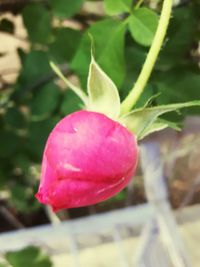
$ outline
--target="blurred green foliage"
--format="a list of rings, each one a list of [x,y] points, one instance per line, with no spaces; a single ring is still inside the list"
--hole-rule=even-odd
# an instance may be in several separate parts
[[[7,252],[4,257],[5,259],[3,263],[0,263],[0,267],[9,267],[7,266],[14,267],[28,267],[26,266],[35,267],[51,267],[52,265],[52,263],[48,255],[42,251],[42,250],[37,247],[33,246],[30,246],[28,247],[17,251]]]
[[[0,93],[0,191],[5,190],[9,192],[8,204],[20,212],[31,212],[41,207],[34,198],[40,172],[40,164],[46,139],[51,130],[60,118],[76,110],[81,108],[81,102],[72,92],[61,85],[49,66],[49,61],[52,60],[58,64],[69,79],[75,76],[79,81],[83,90],[86,90],[87,75],[90,59],[90,40],[87,33],[91,33],[94,39],[96,60],[117,85],[122,99],[126,96],[140,72],[156,29],[161,7],[161,1],[151,10],[152,2],[148,0],[135,9],[137,1],[125,0],[86,1],[82,0],[49,0],[25,5],[18,11],[23,19],[24,26],[27,32],[30,48],[28,52],[18,48],[18,53],[21,63],[21,68],[15,84],[4,86]],[[200,5],[198,0],[187,1],[174,7],[166,40],[151,78],[145,92],[139,101],[139,105],[143,105],[152,95],[160,93],[158,97],[154,99],[155,103],[164,104],[199,99],[200,94],[199,55],[197,49],[200,35],[199,24]],[[15,26],[11,20],[3,18],[0,22],[0,31],[15,35]],[[14,256],[8,255],[8,260],[13,262]],[[193,109],[189,112],[199,112],[199,109]]]

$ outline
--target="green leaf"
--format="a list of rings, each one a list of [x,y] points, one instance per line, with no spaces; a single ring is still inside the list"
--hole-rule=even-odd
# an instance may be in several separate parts
[[[5,120],[6,125],[14,129],[21,129],[25,127],[26,125],[26,120],[24,114],[16,107],[11,107],[13,108],[9,108],[6,113],[4,117],[4,122]]]
[[[113,19],[106,19],[96,23],[92,25],[84,35],[77,52],[73,60],[72,59],[71,67],[75,72],[79,74],[85,86],[87,81],[87,77],[90,61],[90,40],[87,33],[89,33],[93,36],[95,48],[95,57],[97,62],[104,70],[107,74],[114,82],[118,87],[121,85],[124,79],[125,73],[124,48],[124,40],[126,27],[125,23],[123,23]]]
[[[148,52],[148,48],[140,45],[137,43],[132,41],[132,38],[129,33],[127,36],[127,43],[128,43],[125,50],[126,72],[126,76],[124,80],[124,82],[121,89],[120,90],[120,94],[122,101],[128,94],[130,89],[136,81],[144,63]],[[152,96],[151,87],[150,90],[146,88],[144,91],[144,93],[147,97],[150,93]],[[142,99],[143,97],[143,93],[141,97]],[[148,83],[147,87],[150,84]]]
[[[63,98],[63,100],[61,106],[61,111],[64,116],[65,114],[65,116],[78,110],[82,107],[82,103],[79,97],[70,90],[67,90]]]
[[[156,122],[157,119],[160,115],[183,108],[196,106],[200,106],[200,101],[192,101],[190,102],[182,103],[165,105],[153,107],[136,109],[130,113],[120,118],[121,123],[125,124],[127,128],[131,131],[136,135],[138,139],[140,139],[144,136],[145,132],[149,129],[152,129],[150,132],[152,133],[153,129],[151,128],[153,123]],[[159,129],[155,127],[155,131]],[[161,129],[163,129],[162,126]]]
[[[199,67],[192,71],[193,67],[189,66],[188,67],[184,67],[172,68],[171,70],[165,71],[158,73],[154,79],[154,84],[156,89],[161,93],[157,99],[157,103],[163,105],[169,103],[175,103],[178,101],[184,102],[189,101],[191,101],[199,98],[200,78],[199,71]],[[192,111],[194,113],[199,113],[199,110],[192,108],[190,112]]]
[[[80,31],[71,29],[69,28],[59,28],[55,30],[54,40],[49,46],[49,54],[52,60],[58,63],[63,63],[70,62],[74,55],[80,42],[81,36],[81,35]]]
[[[56,65],[52,62],[50,62],[50,65],[54,71],[71,90],[82,100],[86,107],[88,103],[88,98],[86,94],[85,95],[84,91],[72,84],[62,73]]]
[[[199,39],[197,36],[199,29],[198,30],[199,19],[199,15],[195,15],[200,13],[197,10],[197,5],[188,5],[186,6],[181,6],[173,10],[173,15],[170,21],[169,27],[167,33],[167,37],[169,41],[163,46],[162,51],[159,57],[157,62],[156,67],[168,68],[187,61],[191,61],[191,58],[188,56],[193,48],[194,47],[195,39]],[[184,28],[183,25],[183,20],[184,22]]]
[[[51,30],[51,19],[49,11],[44,7],[40,4],[30,4],[32,5],[28,5],[24,8],[22,13],[23,17],[24,24],[28,32],[29,38],[31,42],[38,43],[46,43],[48,42]]]
[[[105,10],[108,15],[115,15],[125,12],[130,12],[131,10],[132,0],[104,0],[104,4]]]
[[[81,8],[82,4],[83,4],[84,0],[50,0],[50,4],[52,8],[52,10],[55,16],[62,18],[67,18],[72,16],[78,12]]]
[[[95,60],[92,55],[89,72],[88,79],[88,86],[89,104],[89,108],[90,110],[102,113],[113,119],[117,119],[120,113],[120,100],[117,88],[113,82],[99,66],[95,61]]]
[[[59,98],[60,94],[59,87],[57,86],[53,83],[49,83],[37,91],[31,102],[30,109],[31,107],[32,117],[34,119],[39,119],[44,118],[54,111],[58,103]]]
[[[12,158],[12,164],[18,168],[20,168],[22,171],[28,178],[29,180],[30,173],[30,169],[32,166],[33,165],[27,154],[22,150],[21,149],[20,153],[15,153],[15,154]]]
[[[14,33],[15,27],[12,21],[6,18],[4,18],[0,20],[0,31],[6,32],[12,34]]]
[[[18,183],[15,183],[10,186],[11,196],[11,197],[9,200],[9,204],[20,212],[26,213],[30,213],[36,210],[40,207],[40,205],[37,201],[34,196],[34,192],[33,187],[28,186],[26,185],[22,185]],[[30,178],[30,173],[29,175],[29,180]]]
[[[134,40],[140,44],[146,46],[150,46],[153,40],[157,27],[159,18],[157,14],[153,11],[149,9],[143,7],[133,11],[131,16],[129,18],[129,29]]]
[[[179,124],[175,123],[162,119],[157,119],[157,120],[144,130],[141,136],[140,135],[140,139],[142,139],[148,135],[155,132],[160,131],[166,128],[171,128],[177,131],[179,131],[182,129],[177,125]]]
[[[36,160],[39,161],[42,159],[42,155],[45,145],[45,143],[50,132],[56,124],[58,122],[59,118],[57,117],[51,117],[53,118],[49,118],[42,121],[34,121],[30,123],[29,128],[26,146],[29,152],[35,157],[36,157]]]
[[[150,106],[152,102],[157,96],[158,95],[154,95],[153,87],[150,83],[148,84],[147,84],[143,93],[137,102],[135,106],[135,108],[138,108]]]
[[[14,132],[5,130],[1,130],[0,133],[0,157],[5,158],[13,155],[15,152],[18,146],[19,142],[19,138]]]
[[[23,61],[23,65],[17,81],[17,84],[15,86],[16,91],[22,91],[20,92],[16,92],[16,94],[20,93],[18,98],[24,97],[24,94],[29,92],[35,84],[39,81],[44,80],[52,71],[49,65],[49,60],[46,52],[41,51],[37,51],[33,50],[35,51],[30,51],[29,54],[25,55]]]
[[[6,257],[7,261],[11,264],[12,267],[28,267],[26,266],[33,267],[51,267],[52,265],[51,261],[47,255],[38,248],[36,247],[31,246],[21,250],[13,252],[10,252],[6,253]]]

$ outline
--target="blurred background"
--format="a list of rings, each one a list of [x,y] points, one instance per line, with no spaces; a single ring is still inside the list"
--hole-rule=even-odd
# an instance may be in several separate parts
[[[89,31],[94,38],[96,60],[107,74],[111,77],[119,89],[121,100],[126,96],[136,79],[141,69],[150,46],[162,5],[162,1],[146,0],[142,1],[122,0],[87,1],[81,0],[0,0],[0,7],[0,232],[2,232],[45,224],[51,222],[51,211],[38,203],[34,196],[37,190],[40,176],[41,159],[46,139],[51,130],[60,119],[70,113],[82,108],[81,103],[77,96],[58,79],[49,66],[50,59],[58,64],[67,78],[85,90],[90,59],[90,40],[87,35]],[[200,98],[200,77],[199,73],[200,53],[200,4],[198,0],[174,1],[173,12],[166,40],[150,80],[144,93],[139,102],[138,107],[144,105],[150,97],[155,96],[152,100],[152,104],[164,104],[194,100]],[[174,208],[178,208],[200,202],[200,167],[199,163],[200,153],[200,108],[184,109],[181,113],[173,113],[166,117],[183,127],[181,132],[167,130],[158,135],[152,136],[160,143],[170,195],[170,200]],[[138,167],[137,175],[128,187],[112,199],[94,206],[64,211],[57,213],[60,220],[67,220],[143,203],[146,201],[140,167]],[[132,13],[136,5],[151,9],[153,13],[153,20],[148,20],[148,9],[146,15],[138,17],[141,23],[135,23]],[[127,19],[132,22],[126,24]]]

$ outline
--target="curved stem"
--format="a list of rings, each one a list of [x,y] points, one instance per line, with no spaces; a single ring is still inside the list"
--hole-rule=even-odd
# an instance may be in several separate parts
[[[150,49],[140,74],[134,86],[128,95],[122,103],[121,106],[121,114],[123,114],[129,112],[133,106],[134,106],[144,90],[146,84],[149,78],[154,66],[159,53],[161,49],[168,26],[170,18],[172,7],[172,0],[164,0],[164,1],[159,22],[158,27],[156,32]]]

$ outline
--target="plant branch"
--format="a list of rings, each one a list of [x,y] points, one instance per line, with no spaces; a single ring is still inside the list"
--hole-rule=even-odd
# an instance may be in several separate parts
[[[165,37],[169,22],[172,8],[172,0],[164,0],[163,6],[157,30],[156,32],[150,49],[140,74],[135,84],[128,95],[122,103],[121,108],[121,113],[123,114],[129,112],[136,103],[137,101],[140,97],[143,92],[148,80],[150,76],[160,51]]]
[[[24,228],[24,225],[9,211],[6,207],[2,206],[0,208],[0,213],[5,217],[8,222],[12,224],[15,228],[20,229]]]

